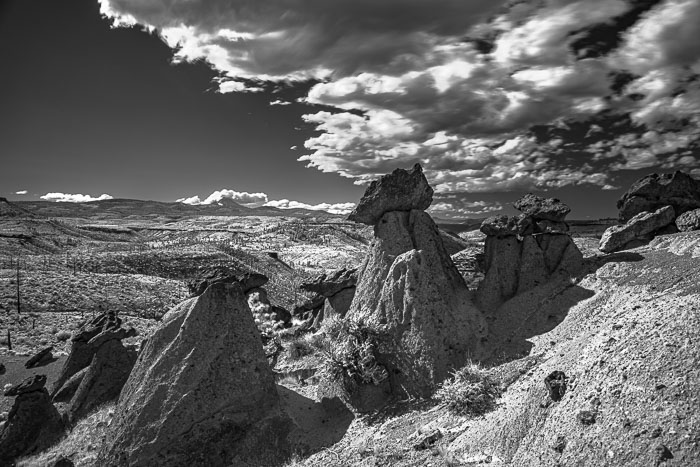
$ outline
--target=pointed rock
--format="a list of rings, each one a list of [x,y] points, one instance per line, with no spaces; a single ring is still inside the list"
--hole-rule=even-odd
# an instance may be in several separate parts
[[[270,465],[280,460],[287,450],[286,438],[291,422],[281,411],[273,374],[267,363],[261,340],[246,300],[244,284],[234,282],[211,284],[200,297],[188,299],[167,313],[160,328],[144,344],[136,364],[121,394],[106,444],[100,455],[100,462],[109,465],[188,466],[195,465],[242,465],[246,463]]]

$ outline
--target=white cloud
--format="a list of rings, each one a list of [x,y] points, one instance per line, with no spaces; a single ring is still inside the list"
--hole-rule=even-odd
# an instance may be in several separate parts
[[[92,197],[91,195],[75,194],[69,194],[57,192],[52,192],[44,195],[39,198],[49,201],[80,203],[87,202],[105,200],[114,199],[111,195],[107,194],[103,194],[98,197]]]
[[[250,206],[260,206],[269,200],[266,193],[256,193],[240,192],[229,189],[222,189],[213,192],[208,197],[203,200],[198,196],[189,197],[177,199],[176,202],[193,205],[208,205],[221,203],[223,200],[228,199],[232,200],[240,204]]]
[[[332,2],[308,0],[189,0],[181,3],[170,0],[100,0],[102,13],[123,25],[139,24],[157,32],[174,51],[174,61],[204,60],[217,71],[220,92],[262,91],[270,82],[320,80],[297,102],[334,107],[337,111],[313,109],[302,118],[319,132],[307,140],[299,160],[320,171],[336,173],[362,184],[392,170],[419,162],[440,194],[453,194],[558,188],[586,183],[613,190],[617,171],[647,169],[652,167],[698,169],[697,147],[700,137],[700,43],[697,39],[700,21],[700,3],[696,0],[663,0],[627,30],[598,35],[589,28],[614,26],[617,16],[627,13],[636,5],[628,0],[542,0],[538,1],[454,0],[336,0]],[[556,132],[581,121],[592,123],[571,141]],[[602,120],[629,117],[629,129],[604,128]],[[620,38],[603,53],[590,53],[607,36]],[[613,92],[616,77],[631,72],[626,82]],[[577,51],[574,44],[584,37],[593,44]],[[192,204],[207,203],[196,196],[181,200]],[[469,39],[482,39],[489,47],[478,47]],[[534,125],[549,128],[535,138]],[[270,106],[290,104],[277,98]],[[476,209],[454,203],[454,209]]]
[[[28,190],[20,190],[16,192],[15,193],[15,194],[20,195],[24,195],[28,194]]]
[[[265,206],[278,208],[281,209],[296,209],[319,210],[328,212],[332,214],[348,214],[355,207],[355,203],[337,203],[335,204],[323,203],[312,205],[286,199],[276,200],[268,201]]]

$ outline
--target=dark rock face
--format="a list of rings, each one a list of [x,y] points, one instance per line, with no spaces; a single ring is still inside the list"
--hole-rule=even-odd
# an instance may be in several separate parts
[[[675,224],[679,231],[687,231],[700,230],[700,209],[696,209],[691,211],[686,212],[677,217],[675,221]]]
[[[53,350],[53,346],[45,348],[40,351],[28,360],[25,364],[25,368],[29,369],[32,368],[43,365],[52,361],[53,361],[53,356],[52,352]]]
[[[694,209],[700,208],[700,181],[682,172],[678,171],[672,174],[652,174],[637,180],[616,204],[619,211],[619,218],[623,223],[642,212],[653,212],[664,206],[672,206],[678,215]]]
[[[218,283],[239,283],[243,288],[246,293],[252,289],[261,287],[267,283],[269,279],[265,276],[257,273],[236,271],[229,268],[221,267],[213,267],[203,272],[198,278],[188,281],[187,285],[191,296],[197,296],[202,294],[208,286]]]
[[[0,465],[12,465],[12,461],[18,457],[42,451],[54,443],[63,432],[63,426],[60,415],[51,402],[51,398],[45,388],[46,376],[42,375],[36,375],[5,391],[5,396],[17,396],[10,411],[7,420],[0,434]]]
[[[96,408],[105,403],[118,398],[122,388],[126,382],[136,360],[136,352],[126,349],[122,344],[121,339],[134,333],[123,329],[116,331],[107,331],[107,335],[101,334],[97,336],[90,341],[97,349],[91,362],[84,372],[72,398],[67,412],[69,420],[74,421],[80,419]]]
[[[486,234],[484,262],[485,276],[477,290],[477,302],[483,311],[493,311],[510,298],[550,281],[553,277],[563,275],[573,275],[582,265],[583,255],[567,233],[569,228],[564,219],[570,210],[568,206],[555,198],[545,199],[529,194],[523,197],[513,205],[524,213],[515,217],[497,216],[487,219],[482,223],[481,231]]]
[[[88,344],[90,340],[104,331],[111,329],[118,329],[121,325],[121,320],[114,312],[107,312],[84,322],[74,334],[71,340],[71,349],[68,357],[59,375],[52,388],[52,396],[57,393],[68,379],[89,365],[96,351],[94,345]]]
[[[286,438],[291,422],[281,411],[273,374],[267,363],[261,340],[246,300],[244,283],[213,283],[198,297],[189,299],[169,311],[164,318],[162,326],[144,344],[136,364],[122,390],[108,438],[99,460],[102,465],[196,466],[213,465],[275,465],[287,452]]]
[[[346,318],[356,321],[360,321],[381,330],[382,334],[390,336],[386,354],[381,355],[381,362],[388,370],[393,394],[428,395],[434,390],[435,386],[449,375],[449,371],[464,364],[470,352],[475,352],[485,329],[480,313],[470,301],[468,289],[443,245],[438,229],[428,214],[422,211],[414,210],[409,212],[397,211],[385,213],[375,227],[375,240],[358,273],[358,286]]]
[[[356,286],[357,280],[357,268],[350,269],[344,268],[328,274],[324,274],[318,277],[311,282],[301,284],[300,289],[321,295],[327,298],[332,296],[347,288]]]
[[[638,246],[650,240],[662,229],[673,224],[675,217],[674,208],[671,206],[665,206],[652,213],[646,212],[639,213],[623,225],[610,227],[606,230],[601,238],[599,248],[602,252],[609,253]]]
[[[369,225],[375,225],[385,213],[392,211],[426,210],[432,202],[433,189],[429,185],[419,164],[416,164],[411,170],[397,169],[390,174],[385,175],[371,183],[355,209],[347,218],[352,221]]]
[[[514,203],[514,207],[525,215],[530,217],[537,221],[544,220],[555,222],[563,222],[565,218],[571,210],[570,207],[555,198],[542,198],[531,194],[527,194]]]

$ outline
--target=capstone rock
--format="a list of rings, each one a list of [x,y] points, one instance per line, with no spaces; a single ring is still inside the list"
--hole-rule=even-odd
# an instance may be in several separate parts
[[[569,206],[563,203],[559,200],[555,198],[544,198],[531,194],[526,194],[514,203],[514,207],[525,215],[531,217],[536,221],[544,220],[556,222],[563,222],[565,218],[571,210]]]
[[[689,211],[700,208],[700,181],[683,172],[677,171],[672,174],[651,174],[636,181],[618,201],[616,206],[619,210],[619,218],[622,222],[626,222],[642,212],[653,212],[664,206],[672,206],[677,216]]]
[[[352,221],[369,225],[375,225],[386,212],[397,211],[426,210],[432,202],[433,190],[428,183],[419,164],[415,164],[411,170],[397,169],[391,173],[383,176],[369,185],[357,206],[347,218]]]

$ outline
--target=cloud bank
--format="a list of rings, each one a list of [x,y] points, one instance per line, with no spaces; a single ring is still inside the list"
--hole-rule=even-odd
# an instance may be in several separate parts
[[[274,0],[253,2],[248,0],[100,0],[101,10],[116,26],[140,25],[159,35],[174,51],[174,62],[203,60],[220,73],[219,92],[260,91],[266,84],[317,81],[302,100],[313,109],[302,119],[319,133],[305,142],[306,151],[298,160],[323,172],[333,172],[362,184],[396,167],[422,163],[427,177],[439,193],[460,201],[465,194],[553,189],[584,184],[612,190],[623,172],[647,169],[682,169],[697,173],[700,169],[700,19],[700,3],[696,0],[541,0],[510,1],[484,0]],[[470,209],[453,202],[454,209]]]
[[[47,201],[62,202],[81,203],[86,202],[97,201],[113,199],[113,196],[107,194],[103,194],[98,197],[92,197],[91,195],[75,194],[71,194],[56,192],[51,192],[39,197],[42,199]]]
[[[256,193],[240,192],[229,189],[223,189],[215,191],[203,200],[198,196],[188,197],[177,199],[176,202],[192,205],[203,205],[222,204],[224,200],[229,199],[247,207],[258,207],[262,206],[271,207],[282,209],[301,209],[325,211],[334,214],[347,214],[355,207],[355,203],[338,203],[334,204],[326,203],[322,203],[313,205],[296,201],[286,199],[278,200],[269,200],[268,195],[264,193]]]

